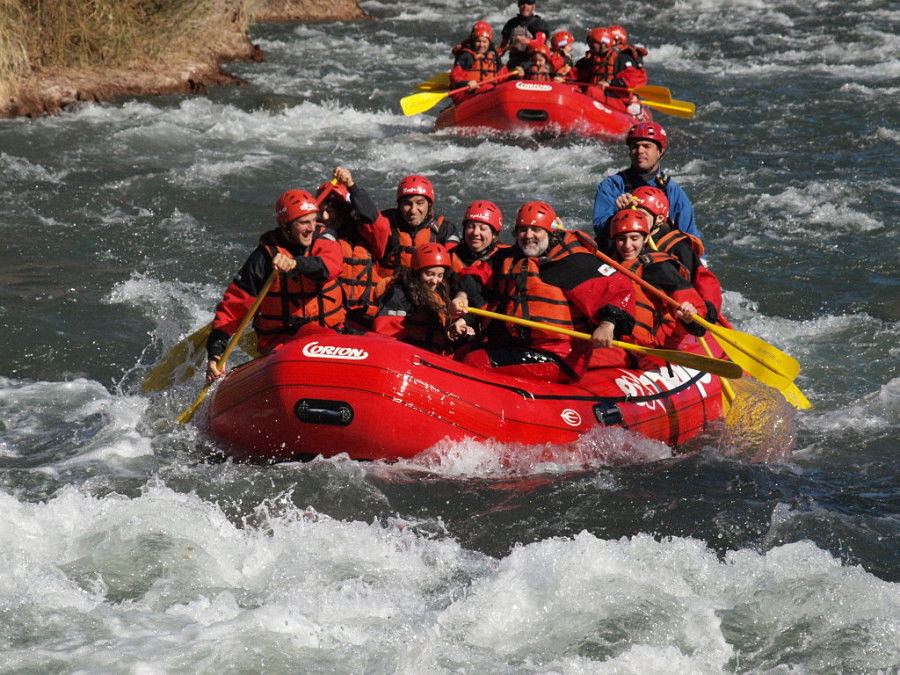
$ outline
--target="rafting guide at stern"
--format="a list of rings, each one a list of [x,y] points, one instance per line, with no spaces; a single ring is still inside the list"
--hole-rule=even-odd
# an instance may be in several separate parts
[[[629,208],[635,203],[633,192],[639,187],[649,185],[663,190],[668,201],[669,211],[668,218],[680,231],[701,238],[700,233],[696,226],[693,206],[682,188],[661,169],[661,160],[668,147],[668,139],[665,129],[657,123],[645,122],[633,125],[627,134],[626,139],[631,163],[628,168],[607,177],[597,186],[592,220],[598,246],[607,251],[610,221],[617,211]]]

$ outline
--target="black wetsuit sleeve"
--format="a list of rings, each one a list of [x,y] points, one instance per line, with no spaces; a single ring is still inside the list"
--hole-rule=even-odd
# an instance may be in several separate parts
[[[354,185],[348,188],[349,193],[352,206],[359,214],[364,223],[374,223],[379,215],[379,211],[365,190],[355,183]]]

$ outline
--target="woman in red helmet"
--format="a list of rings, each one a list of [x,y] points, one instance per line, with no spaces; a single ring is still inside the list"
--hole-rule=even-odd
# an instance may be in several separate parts
[[[690,283],[689,274],[677,260],[668,254],[646,248],[650,230],[650,217],[645,211],[635,208],[620,211],[613,217],[610,230],[615,249],[614,257],[627,268],[680,303],[680,307],[672,315],[667,305],[655,296],[648,295],[640,284],[631,281],[635,298],[633,339],[636,343],[656,348],[677,349],[688,333],[698,336],[705,335],[705,329],[692,319],[696,315],[706,318],[707,310],[705,302]]]
[[[452,266],[456,273],[478,261],[486,260],[492,256],[498,249],[507,247],[500,243],[500,233],[502,229],[502,213],[498,206],[491,201],[483,200],[473,201],[467,208],[462,218],[462,241],[450,250]]]
[[[470,36],[453,50],[455,61],[450,73],[451,89],[456,89],[467,85],[471,91],[476,90],[482,81],[505,73],[506,69],[503,65],[492,41],[493,37],[492,27],[486,22],[480,21],[474,24]],[[455,97],[456,101],[462,97]]]
[[[274,268],[279,272],[252,321],[258,337],[260,353],[266,354],[277,345],[292,340],[301,328],[310,324],[337,329],[342,328],[345,316],[342,291],[339,278],[342,268],[341,249],[333,234],[318,223],[319,202],[306,190],[289,190],[279,197],[274,207],[278,227],[263,234],[257,247],[250,255],[216,307],[211,334],[207,342],[207,380],[211,381],[225,374],[225,364],[219,365],[218,359],[224,352],[230,338],[253,304]]]
[[[551,54],[550,58],[551,64],[556,73],[556,77],[557,81],[573,80],[577,79],[577,71],[574,71],[574,63],[572,57],[572,53],[574,46],[574,37],[569,31],[557,31],[551,38],[550,42],[551,48]]]
[[[411,266],[399,270],[385,292],[373,326],[375,332],[442,354],[451,353],[454,343],[466,335],[475,334],[460,317],[451,322],[449,306],[449,276],[452,272],[450,254],[442,244],[429,243],[417,247],[413,253]]]
[[[529,56],[527,60],[520,66],[524,73],[521,77],[526,80],[549,82],[554,80],[556,76],[556,72],[553,67],[550,60],[551,53],[549,47],[539,40],[535,40],[530,43],[528,51]]]
[[[592,253],[575,239],[566,237],[551,206],[544,202],[527,202],[517,213],[515,232],[516,244],[461,272],[460,286],[473,306],[487,306],[498,312],[592,335],[592,340],[574,339],[556,332],[495,321],[488,322],[483,331],[487,344],[466,354],[463,361],[484,368],[500,368],[511,374],[556,382],[571,382],[580,379],[591,359],[592,348],[610,348],[613,339],[631,333],[633,304],[631,281],[611,268],[600,266]],[[625,362],[623,351],[618,360]]]

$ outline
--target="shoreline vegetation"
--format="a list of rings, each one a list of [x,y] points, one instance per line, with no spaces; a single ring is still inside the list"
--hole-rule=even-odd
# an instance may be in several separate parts
[[[80,102],[101,102],[128,96],[203,93],[212,85],[242,85],[244,81],[222,69],[221,64],[233,61],[259,62],[265,60],[265,53],[249,39],[249,26],[256,22],[357,20],[370,18],[353,0],[0,0],[0,117],[38,116],[55,113]]]

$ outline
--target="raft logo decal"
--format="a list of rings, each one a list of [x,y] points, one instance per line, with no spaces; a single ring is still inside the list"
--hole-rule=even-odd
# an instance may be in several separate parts
[[[542,84],[531,82],[516,82],[516,88],[520,90],[527,91],[552,91],[552,86],[546,84]]]
[[[609,113],[613,113],[611,109],[603,105],[597,101],[593,101],[593,105],[598,109],[603,112]]]
[[[368,352],[364,349],[349,347],[342,347],[331,345],[326,345],[313,341],[303,346],[302,352],[305,356],[313,358],[329,358],[349,360],[363,360],[368,358]]]
[[[654,371],[646,371],[640,374],[625,371],[621,371],[623,376],[615,379],[615,383],[623,394],[629,397],[651,396],[664,391],[670,391],[689,381],[698,371],[687,369],[682,366],[672,364],[670,373],[668,368],[664,367]],[[651,410],[665,410],[665,405],[661,399],[637,402],[638,406],[645,407]],[[712,376],[708,373],[694,383],[700,395],[705,398],[706,394],[704,383],[711,381]]]
[[[574,427],[582,426],[582,418],[578,412],[568,407],[561,412],[561,419],[568,425]]]

